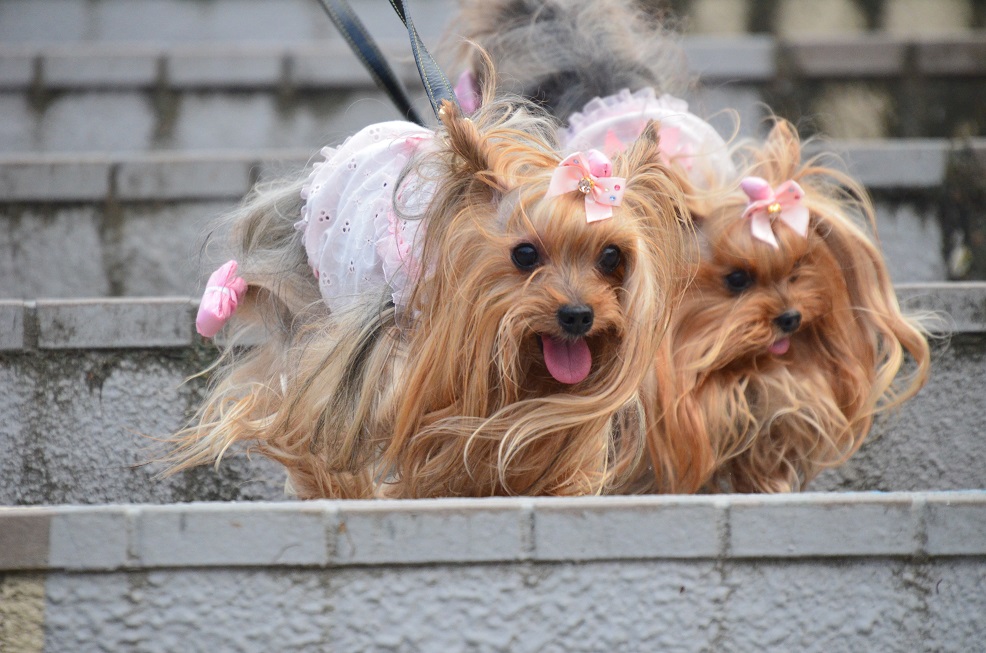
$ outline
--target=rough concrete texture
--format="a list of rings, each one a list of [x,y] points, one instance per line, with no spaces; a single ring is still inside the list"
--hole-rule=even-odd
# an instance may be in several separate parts
[[[778,34],[786,36],[817,35],[844,35],[865,30],[866,26],[865,17],[857,2],[850,0],[827,0],[823,3],[812,0],[780,0],[774,28]]]
[[[0,111],[6,117],[0,135],[0,145],[6,151],[61,152],[167,150],[199,150],[212,148],[315,147],[322,143],[341,139],[369,123],[396,119],[400,115],[382,93],[364,88],[354,91],[343,88],[295,95],[287,105],[272,89],[262,91],[221,92],[206,90],[163,94],[147,91],[118,90],[107,92],[54,92],[40,107],[23,93],[0,92]]]
[[[299,503],[25,508],[0,508],[0,545],[10,549],[10,532],[42,518],[51,524],[50,536],[40,530],[22,544],[49,551],[44,562],[26,548],[0,564],[0,568],[45,570],[43,604],[38,577],[12,572],[0,577],[0,610],[21,614],[38,627],[43,608],[46,651],[180,650],[609,651],[665,650],[704,651],[975,651],[986,595],[979,590],[986,577],[986,494],[935,492],[661,497],[504,498],[403,501],[320,501]],[[712,527],[715,544],[698,557],[659,531],[696,532]]]
[[[283,494],[283,475],[259,460],[231,459],[218,473],[205,467],[164,480],[155,477],[162,467],[141,465],[161,455],[162,443],[155,439],[172,435],[192,413],[200,399],[200,382],[182,383],[187,376],[204,367],[206,359],[189,349],[176,351],[43,354],[7,354],[0,357],[0,413],[6,417],[0,423],[0,504],[159,502],[218,499],[280,498]]]
[[[816,99],[810,113],[817,121],[819,131],[828,137],[840,139],[874,139],[887,137],[889,132],[889,123],[894,117],[894,102],[888,91],[859,82],[828,84]]]
[[[945,32],[956,32],[968,30],[972,22],[973,9],[971,0],[935,0],[931,2],[924,0],[886,0],[883,12],[883,26],[888,32],[914,34],[931,34]]]
[[[969,334],[940,342],[934,349],[930,381],[920,394],[897,412],[888,414],[877,421],[872,433],[858,453],[839,469],[824,473],[811,485],[811,490],[896,490],[986,488],[986,438],[982,438],[982,428],[986,421],[986,405],[982,390],[986,385],[986,342],[981,334]]]
[[[317,3],[306,0],[280,0],[275,4],[262,0],[226,0],[189,2],[185,0],[95,0],[84,2],[66,2],[62,0],[6,0],[0,4],[0,42],[40,42],[55,43],[148,41],[166,43],[209,42],[288,42],[339,38],[331,23]],[[372,34],[381,39],[408,38],[389,5],[365,0],[352,0],[352,4],[365,23],[374,27]],[[414,5],[414,18],[422,37],[433,39],[440,34],[452,6],[452,0],[417,0]]]
[[[17,574],[4,576],[0,574],[0,651],[15,653],[40,653],[44,650],[45,594],[45,576],[40,574]]]
[[[398,568],[379,567],[336,570],[182,570],[105,574],[52,574],[47,578],[45,650],[238,651],[573,651],[798,651],[834,653],[876,650],[901,653],[978,650],[981,641],[980,618],[986,607],[986,594],[977,590],[986,579],[980,560],[925,563],[914,560],[876,560],[725,563],[663,561],[447,566]]]
[[[691,33],[720,35],[727,34],[737,34],[745,32],[747,25],[747,18],[748,10],[744,3],[733,0],[692,0],[689,4],[689,12],[684,25],[686,32]]]
[[[150,438],[171,435],[191,414],[201,397],[199,383],[181,385],[184,378],[205,367],[209,356],[191,349],[90,352],[40,352],[10,353],[0,356],[0,413],[8,417],[0,423],[0,504],[26,504],[177,501],[282,498],[283,475],[260,458],[228,457],[217,472],[210,468],[200,468],[165,481],[154,477],[159,468],[137,466],[161,454],[161,444]],[[931,380],[925,389],[898,412],[879,419],[864,447],[846,465],[821,475],[811,487],[817,490],[911,490],[986,488],[986,439],[981,437],[982,424],[986,422],[986,405],[980,389],[986,385],[986,345],[981,334],[958,335],[935,348]]]

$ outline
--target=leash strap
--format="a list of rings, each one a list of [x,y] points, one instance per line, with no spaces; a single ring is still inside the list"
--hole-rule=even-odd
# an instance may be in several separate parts
[[[447,101],[461,111],[452,85],[428,51],[420,37],[412,20],[408,3],[403,0],[388,0],[407,29],[410,40],[412,50],[419,73],[435,115],[438,116],[442,103]]]
[[[379,87],[384,90],[401,113],[410,120],[420,125],[425,124],[412,105],[409,97],[380,50],[357,15],[345,0],[317,0]],[[436,104],[428,84],[421,60],[415,45],[421,42],[411,23],[408,28],[416,62],[434,108]],[[430,71],[436,71],[448,86],[448,82],[422,44],[419,45],[425,56],[425,66],[431,66]],[[398,10],[398,14],[407,26],[406,14]]]

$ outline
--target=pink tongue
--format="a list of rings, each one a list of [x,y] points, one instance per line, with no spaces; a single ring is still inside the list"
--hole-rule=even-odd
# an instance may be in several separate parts
[[[789,338],[785,337],[775,342],[769,346],[769,352],[776,355],[783,355],[789,350],[790,342]]]
[[[553,378],[562,383],[573,384],[580,382],[588,376],[592,365],[591,353],[584,338],[574,340],[553,338],[549,336],[542,336],[543,351],[546,367]]]

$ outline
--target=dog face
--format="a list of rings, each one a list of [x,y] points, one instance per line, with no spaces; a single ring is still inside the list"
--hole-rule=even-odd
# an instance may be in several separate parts
[[[701,221],[703,250],[694,281],[686,294],[676,322],[689,350],[688,357],[708,373],[726,369],[762,369],[807,356],[820,338],[824,338],[828,320],[836,309],[846,309],[849,304],[848,292],[839,264],[815,229],[810,228],[806,236],[800,235],[785,224],[775,224],[773,230],[778,243],[776,248],[752,236],[748,219],[742,218],[743,205],[732,205]]]
[[[571,393],[591,392],[603,385],[612,385],[620,370],[614,363],[626,341],[631,323],[628,311],[648,303],[645,297],[630,297],[644,285],[634,276],[651,263],[641,251],[643,239],[638,218],[618,209],[612,218],[587,224],[583,198],[574,196],[545,199],[543,183],[505,196],[495,216],[480,216],[464,229],[461,247],[450,253],[451,270],[460,298],[456,311],[462,325],[471,328],[483,350],[474,352],[477,358],[494,356],[497,375],[518,390],[518,398],[562,392]],[[652,312],[657,310],[658,297],[653,297],[648,308]]]
[[[396,410],[391,450],[400,496],[508,493],[581,493],[598,490],[621,463],[614,460],[639,456],[642,436],[624,428],[618,444],[612,434],[614,420],[636,399],[642,379],[652,364],[681,275],[679,265],[686,237],[679,192],[657,160],[654,131],[613,162],[612,176],[624,179],[624,196],[609,218],[589,222],[586,195],[578,191],[548,195],[560,159],[551,149],[482,134],[470,120],[446,120],[452,151],[440,178],[444,180],[427,215],[428,232],[421,258],[425,275],[416,285],[409,309],[414,316],[405,365],[407,393]]]
[[[650,436],[652,469],[658,470],[657,488],[674,491],[719,490],[771,492],[799,490],[822,470],[845,461],[863,443],[875,414],[912,396],[926,380],[929,358],[926,338],[920,327],[900,313],[882,254],[853,216],[872,218],[872,209],[861,187],[843,174],[813,162],[802,163],[799,138],[790,125],[780,122],[754,156],[750,172],[777,190],[794,179],[797,200],[804,205],[804,233],[768,211],[770,235],[755,231],[744,192],[707,204],[697,218],[703,251],[695,262],[695,276],[674,319],[673,333],[656,394],[659,426]],[[898,379],[906,351],[915,359],[914,374]]]

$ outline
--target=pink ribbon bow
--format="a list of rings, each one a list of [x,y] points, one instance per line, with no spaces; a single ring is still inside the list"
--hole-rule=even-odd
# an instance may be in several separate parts
[[[236,260],[230,260],[212,273],[209,279],[200,304],[196,320],[197,332],[204,337],[209,338],[215,336],[235,311],[238,303],[247,289],[247,284],[244,279],[236,276],[237,264]]]
[[[804,202],[804,191],[795,181],[789,180],[774,190],[767,181],[758,177],[746,177],[741,182],[741,188],[751,200],[741,217],[751,219],[751,232],[754,237],[776,248],[780,248],[772,229],[773,222],[779,219],[801,236],[806,236],[809,224],[809,211]]]
[[[587,222],[593,222],[610,218],[613,214],[612,207],[621,205],[626,183],[625,178],[611,177],[612,163],[602,152],[593,149],[584,153],[576,152],[562,161],[553,173],[546,197],[552,197],[575,191],[584,193],[587,218]]]

